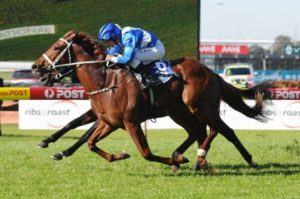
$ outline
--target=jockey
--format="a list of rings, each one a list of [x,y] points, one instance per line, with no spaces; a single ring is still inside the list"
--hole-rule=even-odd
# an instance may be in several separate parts
[[[118,25],[114,23],[107,23],[100,28],[97,39],[105,42],[108,46],[106,60],[116,63],[126,64],[132,68],[134,72],[141,72],[142,65],[146,65],[152,62],[163,58],[165,54],[165,50],[164,46],[160,40],[158,39],[156,35],[152,33],[139,28],[130,27],[126,27],[122,28]],[[122,54],[116,54],[120,52]]]

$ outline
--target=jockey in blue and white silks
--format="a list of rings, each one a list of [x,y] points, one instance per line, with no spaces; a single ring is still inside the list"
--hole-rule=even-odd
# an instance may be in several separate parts
[[[98,40],[104,41],[108,44],[109,48],[107,51],[107,55],[106,60],[108,60],[117,63],[126,64],[135,69],[141,64],[146,65],[152,62],[163,58],[165,54],[165,50],[164,46],[160,40],[158,39],[156,35],[152,33],[139,28],[130,27],[126,27],[122,28],[118,25],[114,23],[108,23],[100,28],[98,36]],[[115,54],[119,52],[121,54]]]

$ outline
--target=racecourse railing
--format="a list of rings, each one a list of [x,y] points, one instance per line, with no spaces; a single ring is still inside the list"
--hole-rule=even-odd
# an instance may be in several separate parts
[[[82,100],[89,99],[83,87],[0,87],[0,100],[30,100],[34,99],[47,100],[61,99],[65,99],[72,100],[70,99]],[[285,100],[300,100],[300,89],[296,88],[274,88],[270,90],[272,94],[272,99]]]
[[[91,108],[88,100],[88,97],[83,87],[2,87],[0,90],[0,100],[20,100],[18,103],[18,107],[19,129],[56,129],[61,128],[66,124]],[[266,125],[255,120],[250,120],[243,115],[233,110],[229,106],[222,102],[220,108],[220,115],[228,125],[235,129],[273,129],[296,130],[300,130],[300,125],[299,121],[300,111],[299,107],[300,99],[300,89],[286,89],[279,88],[270,90],[274,99],[270,106],[266,106],[264,113],[267,117],[271,118]],[[155,123],[147,122],[147,128],[151,129],[155,128],[159,129],[168,128],[181,128],[168,117],[158,118]],[[253,100],[246,100],[245,102],[253,105]]]

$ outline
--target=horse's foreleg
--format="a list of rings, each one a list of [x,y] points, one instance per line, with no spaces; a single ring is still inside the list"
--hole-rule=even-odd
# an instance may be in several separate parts
[[[150,149],[147,141],[140,125],[141,124],[126,123],[125,126],[126,130],[128,131],[138,150],[144,159],[148,160],[149,161],[153,161],[158,162],[171,166],[176,165],[174,166],[179,167],[179,164],[184,163],[186,163],[185,160],[176,160],[172,158],[167,157],[163,157],[159,156],[153,154]]]
[[[39,143],[37,146],[37,147],[42,148],[47,148],[49,144],[49,143],[57,141],[59,138],[72,129],[74,129],[78,127],[95,121],[96,119],[96,117],[92,110],[90,108],[90,110],[70,122],[65,126],[64,127],[53,134]]]
[[[104,138],[114,131],[116,128],[109,125],[102,121],[101,121],[97,128],[95,130],[92,134],[88,140],[88,143],[89,149],[97,154],[102,157],[109,162],[126,159],[130,157],[130,155],[124,152],[121,152],[117,154],[111,154],[103,150],[96,146],[96,143]]]
[[[63,156],[67,157],[72,155],[76,150],[84,144],[95,130],[99,124],[99,121],[97,121],[84,133],[76,143],[69,148],[61,152],[59,152],[55,154],[52,156],[50,157],[53,158],[55,160],[60,160],[64,157]]]

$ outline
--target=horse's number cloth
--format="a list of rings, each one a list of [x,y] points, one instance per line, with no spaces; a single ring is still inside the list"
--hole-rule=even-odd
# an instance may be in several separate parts
[[[171,65],[170,67],[170,62],[166,60],[159,60],[154,62],[149,66],[145,66],[143,70],[145,70],[146,74],[151,75],[149,76],[154,77],[158,79],[163,83],[167,82],[175,73],[173,71]]]

